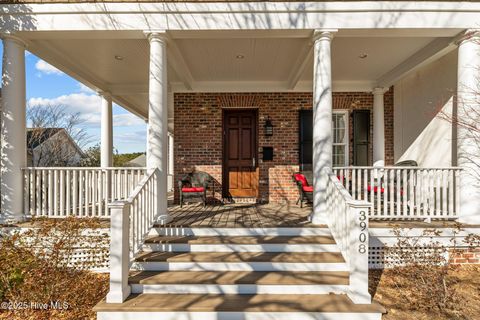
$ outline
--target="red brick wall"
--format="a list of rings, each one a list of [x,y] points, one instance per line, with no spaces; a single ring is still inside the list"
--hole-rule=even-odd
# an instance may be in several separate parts
[[[175,145],[174,150],[175,162],[174,166],[175,182],[183,173],[195,170],[209,172],[216,180],[215,187],[217,199],[221,197],[222,172],[222,109],[229,108],[258,108],[259,122],[259,149],[265,146],[272,146],[274,150],[274,160],[266,162],[259,161],[259,201],[289,202],[296,201],[298,194],[291,177],[293,172],[298,171],[299,109],[312,109],[312,93],[175,93],[174,98],[174,129]],[[351,111],[357,109],[366,109],[371,110],[373,105],[373,95],[369,93],[354,93],[333,93],[333,99],[334,109],[347,109]],[[390,164],[393,159],[393,115],[393,93],[391,89],[385,96],[386,152],[386,162]],[[274,125],[274,136],[266,137],[263,133],[264,124],[268,116]],[[350,123],[350,141],[353,137],[350,118]],[[178,191],[175,187],[175,198],[178,202]],[[352,148],[350,148],[350,163],[352,159]],[[369,152],[372,156],[372,147]]]
[[[459,250],[452,254],[451,260],[453,264],[479,264],[480,262],[480,247],[476,247],[476,248],[463,249]]]

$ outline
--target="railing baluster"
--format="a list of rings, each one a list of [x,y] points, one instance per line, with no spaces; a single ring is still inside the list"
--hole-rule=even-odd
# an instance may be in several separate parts
[[[79,171],[75,170],[73,172],[72,170],[73,177],[72,192],[73,194],[72,209],[73,216],[77,216],[78,202],[78,172]]]
[[[30,188],[29,169],[25,169],[27,170],[23,170],[22,174],[23,174],[23,189],[24,195],[23,193],[24,199],[23,197],[24,202],[23,207],[24,213],[30,216],[31,216],[29,199],[30,197]]]
[[[72,214],[71,211],[71,190],[72,186],[71,175],[71,170],[66,170],[66,210],[65,214],[66,216],[70,216]]]
[[[436,189],[436,209],[435,214],[436,216],[440,216],[441,202],[441,191],[440,172],[439,170],[435,170],[434,172]]]
[[[91,171],[92,179],[92,199],[91,203],[92,211],[92,216],[94,217],[96,216],[97,202],[97,194],[98,182],[96,172],[97,174],[97,172],[93,170]]]
[[[450,169],[448,171],[447,169],[448,175],[448,189],[447,187],[448,193],[448,212],[449,216],[453,216],[454,214],[454,182],[453,184],[454,179],[454,175],[455,171]]]
[[[382,215],[382,205],[381,201],[382,199],[382,195],[381,191],[383,186],[383,174],[380,169],[377,169],[377,173],[376,198],[376,203],[377,211],[379,215]]]
[[[379,212],[377,212],[377,209],[375,205],[375,194],[374,190],[375,184],[374,170],[376,169],[371,169],[370,172],[370,202],[372,205],[371,209],[373,217],[374,216],[379,215]]]
[[[53,178],[54,186],[53,191],[54,189],[53,196],[54,205],[53,208],[53,216],[59,216],[58,208],[59,196],[59,185],[58,170],[54,169],[53,170],[53,174],[54,172]]]
[[[385,216],[389,215],[387,211],[389,206],[389,194],[388,192],[389,188],[389,184],[390,170],[384,170],[383,189],[384,190],[383,195],[383,215]]]
[[[397,201],[399,201],[399,199],[395,199],[395,175],[396,173],[394,169],[392,169],[391,168],[390,173],[389,189],[388,192],[390,193],[390,197],[389,216],[392,217],[393,217],[394,213],[394,208],[396,200]]]
[[[85,171],[85,212],[85,216],[90,216],[90,210],[89,206],[91,201],[90,196],[90,186],[91,188],[90,181],[90,170],[86,170],[88,171]]]
[[[36,214],[37,216],[41,216],[41,176],[40,171],[42,170],[35,170],[35,178],[36,200],[35,205],[36,210]]]
[[[79,215],[80,217],[84,216],[84,200],[85,192],[84,194],[85,186],[85,182],[84,171],[82,170],[78,172],[79,176],[79,201],[78,205]]]
[[[60,186],[59,184],[60,192],[60,214],[61,216],[65,216],[65,185],[64,174],[64,170],[60,170]]]
[[[103,203],[106,202],[104,198],[104,192],[105,188],[104,179],[104,172],[105,171],[102,170],[98,171],[98,184],[99,188],[98,193],[98,216],[104,216],[103,207]]]
[[[354,169],[352,169],[352,192],[351,194],[354,200],[356,198],[357,190],[357,171]]]
[[[461,184],[460,176],[460,172],[458,171],[459,170],[455,171],[455,216],[459,216],[460,200],[460,196],[459,187]]]

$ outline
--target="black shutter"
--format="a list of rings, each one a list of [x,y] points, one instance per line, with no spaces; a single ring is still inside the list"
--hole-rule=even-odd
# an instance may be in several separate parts
[[[370,110],[354,110],[352,115],[353,117],[353,165],[358,166],[368,166],[370,162],[369,159],[370,122]]]
[[[299,135],[299,163],[301,171],[312,171],[312,148],[313,126],[313,110],[300,110],[299,117]]]

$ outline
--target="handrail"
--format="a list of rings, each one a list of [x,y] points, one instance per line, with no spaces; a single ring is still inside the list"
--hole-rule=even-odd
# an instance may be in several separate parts
[[[117,200],[126,199],[144,175],[147,169],[143,168],[130,167],[114,168],[84,167],[28,167],[22,169],[24,184],[24,211],[28,217],[39,216],[54,218],[64,218],[68,216],[83,217],[92,217],[109,218],[107,203]]]
[[[368,214],[371,204],[365,201],[354,200],[335,175],[330,168],[326,168],[323,173],[325,175],[326,185],[325,202],[326,200],[326,215],[327,223],[347,265],[349,272],[349,287],[347,294],[355,304],[371,303],[371,297],[368,291],[368,250],[369,252]]]
[[[456,170],[463,170],[463,168],[461,167],[431,167],[399,166],[344,166],[342,167],[334,167],[333,170],[340,169],[370,169],[374,170],[391,169],[399,169],[420,170],[431,169],[434,170],[447,170],[451,169]]]
[[[56,169],[71,170],[91,170],[95,169],[102,170],[147,170],[147,168],[145,167],[22,167],[21,170],[29,170],[33,169],[40,170]]]
[[[436,168],[401,166],[374,167],[334,167],[333,171],[343,185],[355,200],[366,200],[373,204],[370,214],[370,218],[383,219],[420,219],[428,221],[435,219],[455,219],[459,216],[460,200],[459,188],[460,184],[460,172],[464,169],[457,167],[440,167]]]
[[[107,303],[121,303],[127,298],[131,291],[128,281],[128,275],[130,264],[134,258],[142,249],[144,241],[159,215],[158,211],[159,207],[158,182],[159,170],[155,169],[147,174],[139,183],[126,200],[120,201],[116,201],[108,205],[110,212],[111,222],[110,266],[110,290],[107,296]]]

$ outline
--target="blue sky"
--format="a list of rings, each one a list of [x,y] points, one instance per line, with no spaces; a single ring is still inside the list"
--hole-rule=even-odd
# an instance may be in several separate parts
[[[79,112],[84,122],[82,126],[88,133],[90,137],[90,142],[86,147],[94,145],[100,142],[100,98],[97,94],[74,79],[63,73],[27,51],[26,56],[26,85],[27,103],[31,105],[36,105],[49,104],[53,105],[60,104],[65,106],[67,112],[75,113]],[[138,152],[144,152],[146,145],[146,125],[143,120],[117,105],[113,105],[113,124],[114,146],[119,153]],[[0,43],[0,55],[3,55],[3,47]]]

